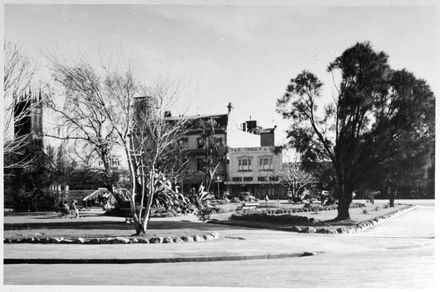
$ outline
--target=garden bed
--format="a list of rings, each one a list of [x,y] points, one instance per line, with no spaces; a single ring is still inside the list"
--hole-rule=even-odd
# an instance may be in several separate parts
[[[282,209],[275,212],[272,210],[255,210],[237,213],[232,215],[229,220],[218,221],[217,220],[211,222],[215,223],[237,225],[260,228],[264,228],[285,230],[308,233],[349,233],[359,231],[364,231],[385,220],[399,214],[413,209],[415,206],[411,205],[397,204],[391,208],[386,205],[378,206],[372,205],[362,208],[355,208],[350,210],[351,220],[337,221],[331,220],[337,216],[337,210],[323,210],[316,212],[302,212],[301,217],[293,214],[298,212],[284,213]]]
[[[45,215],[21,216],[9,216],[5,218],[4,229],[4,234],[5,242],[15,242],[52,243],[81,243],[79,239],[83,239],[84,243],[122,243],[128,241],[122,238],[128,239],[132,243],[136,243],[136,240],[143,243],[163,243],[180,242],[179,238],[186,242],[209,240],[212,239],[212,226],[197,222],[174,221],[169,219],[154,219],[149,222],[146,238],[134,235],[134,229],[133,224],[126,224],[121,221],[121,218],[102,216],[64,219],[53,213],[48,213]]]
[[[304,204],[301,208],[301,206],[285,208],[279,208],[260,206],[259,208],[247,210],[239,211],[234,215],[239,216],[245,217],[248,215],[258,214],[262,214],[266,215],[273,216],[284,214],[304,213],[308,213],[315,212],[337,210],[337,205],[324,206],[316,204],[317,205]],[[350,209],[359,208],[366,208],[366,205],[362,203],[353,203],[350,205]]]

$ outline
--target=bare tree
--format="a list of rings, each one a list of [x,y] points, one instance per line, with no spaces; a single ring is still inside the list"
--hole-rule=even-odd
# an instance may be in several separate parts
[[[275,171],[276,175],[280,177],[281,181],[287,185],[291,188],[293,193],[293,197],[299,197],[300,193],[304,188],[308,184],[313,181],[313,176],[301,168],[301,163],[297,156],[293,156],[293,158],[290,162],[284,163],[281,169]]]
[[[112,152],[118,143],[114,125],[109,120],[99,101],[99,97],[103,94],[102,89],[102,84],[98,75],[88,63],[84,63],[76,67],[72,67],[66,66],[54,58],[51,58],[55,78],[58,84],[62,86],[63,91],[65,98],[63,106],[59,106],[53,100],[47,101],[47,107],[58,117],[57,134],[50,133],[46,131],[43,135],[53,138],[72,141],[74,146],[71,148],[76,155],[85,165],[89,165],[94,172],[100,177],[104,177],[102,181],[107,189],[112,193],[115,186],[115,181],[111,164],[111,158]]]
[[[171,121],[164,119],[164,107],[170,104],[176,97],[177,91],[169,85],[157,83],[150,87],[141,85],[136,79],[134,71],[130,62],[124,70],[116,69],[106,66],[96,68],[83,59],[71,65],[59,61],[55,56],[49,56],[56,81],[65,91],[69,101],[67,109],[55,109],[68,124],[66,138],[85,141],[96,152],[103,163],[107,163],[108,156],[115,147],[120,147],[124,152],[129,169],[132,183],[132,190],[129,198],[136,234],[144,234],[147,230],[147,226],[154,200],[165,197],[168,202],[184,200],[183,196],[174,191],[171,183],[166,176],[166,157],[170,156],[181,135],[185,121]]]
[[[179,141],[185,133],[185,120],[181,119],[175,120],[170,120],[164,119],[164,112],[162,109],[164,97],[159,95],[155,97],[148,96],[137,99],[133,118],[133,127],[130,132],[130,146],[129,150],[130,160],[130,168],[132,169],[133,183],[138,189],[134,188],[131,207],[136,230],[137,234],[144,234],[147,230],[147,226],[154,200],[165,199],[172,204],[186,203],[186,198],[174,190],[171,182],[165,174],[167,167],[167,163],[171,157],[175,154],[175,148]],[[139,209],[135,211],[135,195],[140,194]]]

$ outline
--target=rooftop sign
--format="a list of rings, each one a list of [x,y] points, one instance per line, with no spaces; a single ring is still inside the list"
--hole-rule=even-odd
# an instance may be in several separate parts
[[[265,147],[249,147],[233,148],[229,148],[229,151],[232,152],[253,152],[268,151],[272,151],[276,148],[273,146],[267,146]]]

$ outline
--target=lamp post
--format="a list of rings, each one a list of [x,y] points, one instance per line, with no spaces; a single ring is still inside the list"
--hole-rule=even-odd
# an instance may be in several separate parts
[[[220,186],[219,186],[221,181],[220,176],[217,176],[217,181],[216,179],[217,185],[217,193],[219,200],[220,198]]]

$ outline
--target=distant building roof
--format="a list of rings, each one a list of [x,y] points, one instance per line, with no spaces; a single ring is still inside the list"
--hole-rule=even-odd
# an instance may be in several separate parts
[[[269,128],[261,129],[260,128],[259,133],[274,133],[275,127],[273,128]]]
[[[199,115],[185,116],[183,115],[179,116],[175,116],[167,117],[165,119],[175,120],[179,120],[183,119],[188,120],[202,119],[207,118],[221,118],[226,117],[229,115],[227,114],[213,114],[209,115]]]

